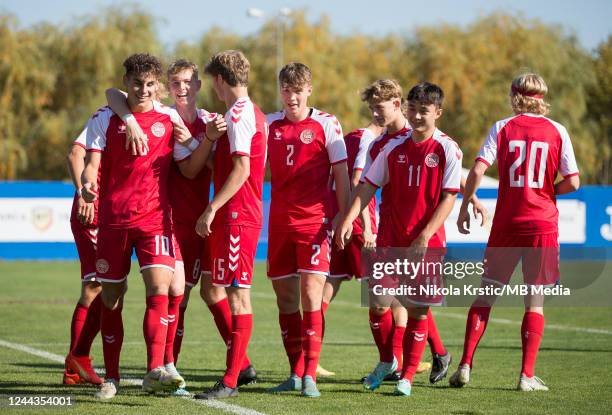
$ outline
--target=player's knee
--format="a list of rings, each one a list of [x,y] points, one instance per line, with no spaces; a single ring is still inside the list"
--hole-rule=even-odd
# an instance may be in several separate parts
[[[79,303],[86,307],[89,307],[96,297],[100,294],[102,289],[100,283],[92,282],[88,282],[83,284],[79,301]]]
[[[102,301],[105,307],[109,309],[115,309],[120,306],[122,298],[127,291],[127,282],[122,282],[120,283],[103,283],[101,293]]]

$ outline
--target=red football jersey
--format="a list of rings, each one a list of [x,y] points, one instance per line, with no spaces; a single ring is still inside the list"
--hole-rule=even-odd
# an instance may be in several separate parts
[[[347,155],[340,124],[334,116],[312,108],[309,117],[299,122],[292,122],[281,112],[270,114],[268,120],[270,127],[268,142],[271,179],[270,230],[281,231],[319,228],[324,224],[330,224],[334,214],[333,199],[335,195],[329,185],[330,170],[332,165],[346,161]]]
[[[499,180],[498,198],[491,232],[510,232],[521,235],[547,234],[558,231],[558,211],[556,205],[554,182],[558,172],[565,178],[579,173],[571,141],[566,129],[562,125],[543,116],[531,114],[521,114],[497,122],[493,125],[476,159],[490,165],[498,160]]]
[[[385,190],[384,202],[388,205],[390,214],[381,216],[381,228],[384,224],[391,230],[392,238],[389,242],[394,246],[408,246],[418,236],[430,220],[439,203],[442,192],[460,192],[462,152],[451,138],[436,130],[431,138],[416,144],[412,138],[412,131],[408,131],[386,145],[366,174],[366,181]],[[445,247],[445,232],[443,224],[430,240],[429,244],[433,247]]]
[[[349,132],[344,138],[347,151],[347,164],[349,173],[349,177],[352,177],[355,170],[364,170],[366,162],[367,154],[371,144],[376,137],[372,131],[366,128],[362,128]],[[372,233],[377,234],[376,209],[376,201],[374,197],[368,205],[368,209],[370,217],[370,228]],[[362,219],[358,218],[353,223],[353,229],[352,234],[359,235],[363,233]],[[336,214],[337,210],[337,202],[334,204]]]
[[[148,139],[149,152],[143,156],[134,156],[125,149],[125,123],[108,108],[94,115],[87,131],[87,151],[103,152],[101,167],[99,202],[99,225],[121,229],[148,226],[158,226],[169,219],[168,178],[172,160],[173,136],[173,125],[170,117],[180,118],[175,110],[156,103],[151,111],[133,114]]]
[[[213,180],[215,193],[219,192],[233,168],[233,155],[244,155],[250,157],[250,174],[247,180],[239,190],[216,214],[213,223],[213,228],[225,225],[237,225],[261,228],[263,223],[262,196],[265,169],[267,126],[265,114],[247,97],[240,97],[225,114],[227,125],[227,133],[217,140],[214,159]]]
[[[195,178],[191,179],[182,175],[178,164],[188,159],[191,155],[192,151],[185,146],[175,142],[173,151],[175,163],[172,163],[169,180],[169,198],[172,209],[172,215],[173,223],[177,223],[184,224],[191,227],[195,225],[199,217],[204,211],[208,205],[209,199],[211,176],[211,171],[205,165]],[[191,124],[184,120],[183,121],[194,139],[200,144],[204,138],[207,122],[214,120],[217,115],[216,113],[210,113],[202,109],[197,109],[197,118]]]
[[[82,226],[90,228],[96,228],[98,221],[98,210],[99,200],[97,199],[93,202],[94,206],[94,218],[91,224],[84,225],[80,223],[77,217],[78,211],[78,193],[75,192],[73,200],[70,218],[70,222],[77,223]],[[87,132],[88,126],[92,119],[91,117],[82,131],[73,142],[73,145],[77,145],[87,150],[86,140],[87,136]],[[99,187],[100,183],[100,171],[99,173],[97,182]],[[98,110],[94,115],[100,111],[108,107],[105,107]]]
[[[395,139],[411,130],[410,124],[406,121],[405,127],[394,133],[390,134],[385,131],[384,133],[373,140],[370,144],[366,153],[365,164],[360,182],[365,182],[366,175],[374,161],[387,143],[391,140]],[[385,201],[390,199],[385,195],[386,191],[384,187],[381,191],[381,200],[379,206],[379,217],[388,216],[390,212]],[[376,203],[376,197],[374,197],[372,202]],[[380,225],[384,225],[382,221]]]

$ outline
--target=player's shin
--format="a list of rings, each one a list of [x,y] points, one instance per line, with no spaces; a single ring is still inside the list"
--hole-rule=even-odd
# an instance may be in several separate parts
[[[279,322],[283,343],[289,362],[292,374],[296,374],[300,379],[304,374],[304,357],[302,345],[302,318],[300,312],[299,311],[289,314],[279,314]]]
[[[482,306],[472,305],[468,313],[466,324],[466,327],[463,353],[460,365],[467,364],[472,368],[473,356],[480,340],[484,334],[488,321],[491,309],[490,306]]]
[[[164,354],[166,342],[168,326],[168,295],[152,295],[147,297],[146,302],[146,309],[143,322],[143,332],[147,348],[147,372],[164,365]]]
[[[408,380],[412,383],[413,376],[415,375],[424,351],[426,343],[428,327],[427,318],[420,319],[409,317],[404,338],[403,345],[404,360],[401,374],[402,378]]]

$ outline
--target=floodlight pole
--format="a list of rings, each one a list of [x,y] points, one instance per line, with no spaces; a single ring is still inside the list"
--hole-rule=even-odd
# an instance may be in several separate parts
[[[276,29],[276,73],[275,75],[277,88],[276,103],[278,109],[282,108],[282,105],[279,92],[280,90],[280,86],[278,78],[278,74],[284,65],[284,32],[285,18],[292,14],[292,9],[285,7],[281,7],[275,15]],[[247,11],[247,17],[262,18],[267,14],[262,10],[257,8],[249,8]]]

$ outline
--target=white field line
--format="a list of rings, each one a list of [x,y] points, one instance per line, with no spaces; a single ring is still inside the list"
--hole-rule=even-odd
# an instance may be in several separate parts
[[[545,329],[564,331],[579,332],[594,334],[612,335],[612,330],[583,327],[577,327],[554,324],[546,324]],[[466,314],[449,312],[444,310],[434,309],[434,314],[437,316],[447,317],[449,318],[465,320],[467,316]],[[333,300],[331,307],[336,306],[359,308],[363,307],[359,303],[355,303],[338,300]],[[498,324],[521,325],[522,321],[499,318],[492,318],[488,320]],[[275,295],[267,293],[257,293],[253,292],[252,297],[275,299]]]
[[[201,405],[220,410],[224,412],[240,415],[266,415],[264,413],[237,405],[231,404],[217,400],[195,400],[190,396],[186,396],[185,399],[195,404]],[[63,356],[52,353],[27,346],[22,344],[10,342],[0,339],[0,346],[36,356],[59,363],[64,363],[65,357]],[[133,385],[142,385],[142,379],[122,379],[121,382]]]

